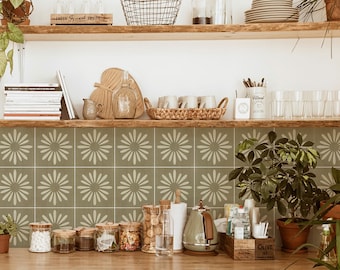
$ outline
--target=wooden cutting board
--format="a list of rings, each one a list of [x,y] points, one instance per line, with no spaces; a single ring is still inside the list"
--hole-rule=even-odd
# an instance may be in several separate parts
[[[101,105],[101,109],[98,113],[98,117],[105,119],[114,119],[112,98],[119,89],[121,82],[123,76],[124,70],[117,68],[109,68],[104,71],[101,76],[101,83],[95,83],[96,89],[90,94],[90,99]],[[144,103],[142,94],[138,85],[132,76],[129,73],[130,85],[131,89],[135,91],[137,103],[136,104],[136,110],[134,118],[140,117],[144,112]]]

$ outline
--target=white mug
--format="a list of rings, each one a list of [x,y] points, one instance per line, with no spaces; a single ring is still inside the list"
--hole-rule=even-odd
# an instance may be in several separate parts
[[[179,98],[179,108],[197,108],[198,106],[198,98],[195,96],[183,96]]]
[[[158,107],[161,108],[170,108],[168,109],[178,108],[178,100],[176,96],[162,96],[164,97],[159,97],[158,102]]]
[[[203,96],[199,97],[199,108],[208,108],[206,109],[216,108],[216,100],[214,96]]]

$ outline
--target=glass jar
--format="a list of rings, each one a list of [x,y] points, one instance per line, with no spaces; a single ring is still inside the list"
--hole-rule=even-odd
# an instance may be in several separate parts
[[[212,0],[192,0],[192,12],[193,24],[212,24],[213,22],[212,12],[213,6]]]
[[[110,222],[105,222],[107,223],[102,223],[96,224],[96,250],[100,252],[111,252],[118,251],[119,249],[118,240],[119,242],[119,224]]]
[[[75,230],[61,229],[56,229],[58,230],[53,230],[53,249],[52,247],[53,252],[66,254],[67,253],[71,253],[75,251],[75,240],[76,232]]]
[[[76,250],[83,251],[87,251],[94,250],[95,248],[95,244],[96,228],[89,228],[79,227],[81,228],[76,228]]]
[[[143,222],[143,242],[142,251],[148,253],[156,253],[156,248],[155,250],[156,242],[156,235],[161,233],[162,229],[161,223],[159,221],[160,206],[148,205],[144,205],[143,208],[143,213],[144,217]]]
[[[119,224],[120,228],[120,233],[119,242],[120,250],[127,251],[135,251],[140,249],[140,229],[141,223],[137,222],[125,222]]]
[[[29,251],[32,252],[50,252],[51,250],[51,230],[52,224],[50,223],[30,223],[30,244]]]

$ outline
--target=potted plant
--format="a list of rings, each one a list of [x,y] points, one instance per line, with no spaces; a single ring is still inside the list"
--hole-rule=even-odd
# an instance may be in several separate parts
[[[24,43],[24,36],[22,32],[18,26],[13,22],[9,21],[6,25],[2,27],[2,31],[0,33],[0,79],[4,74],[9,63],[10,67],[10,74],[13,70],[13,61],[14,47],[14,43]],[[12,7],[17,7],[25,1],[23,0],[7,0],[14,6]],[[4,12],[3,0],[0,4],[0,13],[4,16],[3,10]]]
[[[244,165],[231,171],[229,175],[230,180],[238,179],[237,185],[240,189],[239,197],[242,198],[249,193],[256,202],[266,205],[267,210],[271,210],[276,206],[280,214],[286,218],[277,219],[284,251],[292,252],[299,246],[307,241],[309,231],[309,227],[302,233],[297,233],[300,229],[298,225],[312,212],[316,212],[321,201],[328,198],[327,192],[319,188],[314,180],[316,176],[311,170],[316,168],[319,157],[319,153],[313,146],[314,144],[310,141],[304,141],[302,135],[298,134],[295,139],[289,139],[284,137],[278,138],[276,132],[270,131],[267,135],[267,141],[261,142],[256,139],[246,139],[239,144],[236,153],[236,158],[241,161]],[[286,228],[288,226],[289,232],[283,232],[281,227]]]
[[[326,9],[327,20],[330,21],[336,21],[340,20],[340,0],[300,0],[298,3],[297,8],[304,14],[306,19],[313,16],[313,13],[320,10],[324,8]]]
[[[11,215],[8,215],[3,218],[3,221],[0,221],[0,253],[7,253],[9,249],[9,241],[11,236],[15,236],[17,234],[18,228],[17,224],[14,221]]]
[[[1,5],[1,15],[3,16],[2,20],[2,24],[5,25],[9,22],[11,22],[15,24],[26,25],[30,24],[29,16],[32,12],[33,10],[33,6],[32,1],[24,0],[2,0]]]

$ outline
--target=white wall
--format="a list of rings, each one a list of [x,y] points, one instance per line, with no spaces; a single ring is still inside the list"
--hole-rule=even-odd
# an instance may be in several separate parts
[[[322,45],[323,39],[303,39],[298,41],[294,39],[282,40],[248,40],[214,41],[139,41],[127,42],[123,41],[115,42],[108,41],[102,42],[46,42],[30,41],[25,44],[24,77],[24,82],[35,82],[56,81],[56,69],[62,69],[71,93],[71,97],[80,116],[84,97],[88,97],[94,89],[94,83],[100,81],[101,74],[106,68],[116,67],[127,69],[137,81],[144,96],[149,97],[154,104],[158,96],[171,94],[178,95],[196,95],[213,94],[220,98],[227,96],[232,100],[235,96],[235,89],[242,93],[243,89],[242,79],[249,77],[259,80],[264,76],[268,82],[268,90],[309,90],[318,89],[331,90],[340,89],[340,77],[338,73],[340,69],[340,60],[339,39],[326,39]],[[49,15],[55,7],[56,0],[34,0],[34,11],[31,17],[31,25],[49,25]],[[125,25],[125,20],[119,0],[104,0],[107,12],[113,12],[115,25]],[[251,0],[233,0],[233,23],[244,23],[244,11],[250,8]],[[191,24],[191,0],[182,0],[182,6],[176,24]],[[6,76],[4,81],[19,81],[18,63],[15,63],[15,70],[12,76]],[[232,102],[228,107],[227,118],[232,118]],[[73,0],[79,8],[82,0]]]

